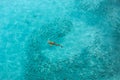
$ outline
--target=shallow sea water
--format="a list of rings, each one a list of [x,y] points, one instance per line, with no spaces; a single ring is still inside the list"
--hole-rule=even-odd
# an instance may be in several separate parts
[[[120,14],[119,16],[120,10],[120,0],[28,0],[17,0],[13,1],[9,0],[0,0],[0,80],[119,80],[120,78]],[[64,47],[55,46],[50,46],[47,41],[50,40],[60,44]]]

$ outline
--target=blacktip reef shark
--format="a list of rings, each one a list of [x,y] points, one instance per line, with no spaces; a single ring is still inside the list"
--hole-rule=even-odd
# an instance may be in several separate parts
[[[56,46],[61,46],[59,47],[63,48],[63,46],[59,44],[58,44],[55,42],[48,40],[48,44],[52,45],[51,46],[55,45]]]

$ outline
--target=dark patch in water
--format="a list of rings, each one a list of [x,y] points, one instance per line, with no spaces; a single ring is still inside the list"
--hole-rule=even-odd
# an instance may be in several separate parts
[[[28,43],[27,47],[26,47],[27,63],[26,61],[24,68],[25,66],[25,72],[24,70],[25,76],[25,80],[44,80],[48,79],[48,78],[52,80],[53,78],[53,76],[50,77],[49,75],[51,74],[53,75],[54,70],[55,66],[50,62],[49,61],[44,55],[42,52],[42,50],[49,49],[49,47],[47,43],[48,38],[50,40],[51,40],[61,43],[62,43],[63,40],[66,35],[69,34],[72,28],[72,26],[73,26],[71,21],[67,20],[60,20],[61,19],[54,21],[55,22],[45,24],[38,29],[34,32],[33,32],[29,38],[27,43]],[[50,69],[50,72],[47,70]],[[47,71],[49,72],[46,72]]]

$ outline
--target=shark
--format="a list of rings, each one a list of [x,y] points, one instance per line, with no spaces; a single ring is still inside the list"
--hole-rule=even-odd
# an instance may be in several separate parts
[[[50,40],[48,40],[48,44],[51,46],[54,46],[52,45],[57,46],[58,46],[62,48],[64,47],[62,45]]]

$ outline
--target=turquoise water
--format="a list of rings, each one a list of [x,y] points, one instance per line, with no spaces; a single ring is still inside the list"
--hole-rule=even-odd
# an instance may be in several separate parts
[[[16,1],[8,0],[0,0],[0,80],[119,80],[120,78],[120,13],[120,0],[14,0]],[[62,45],[64,47],[54,46],[50,46],[47,41],[50,40]]]

